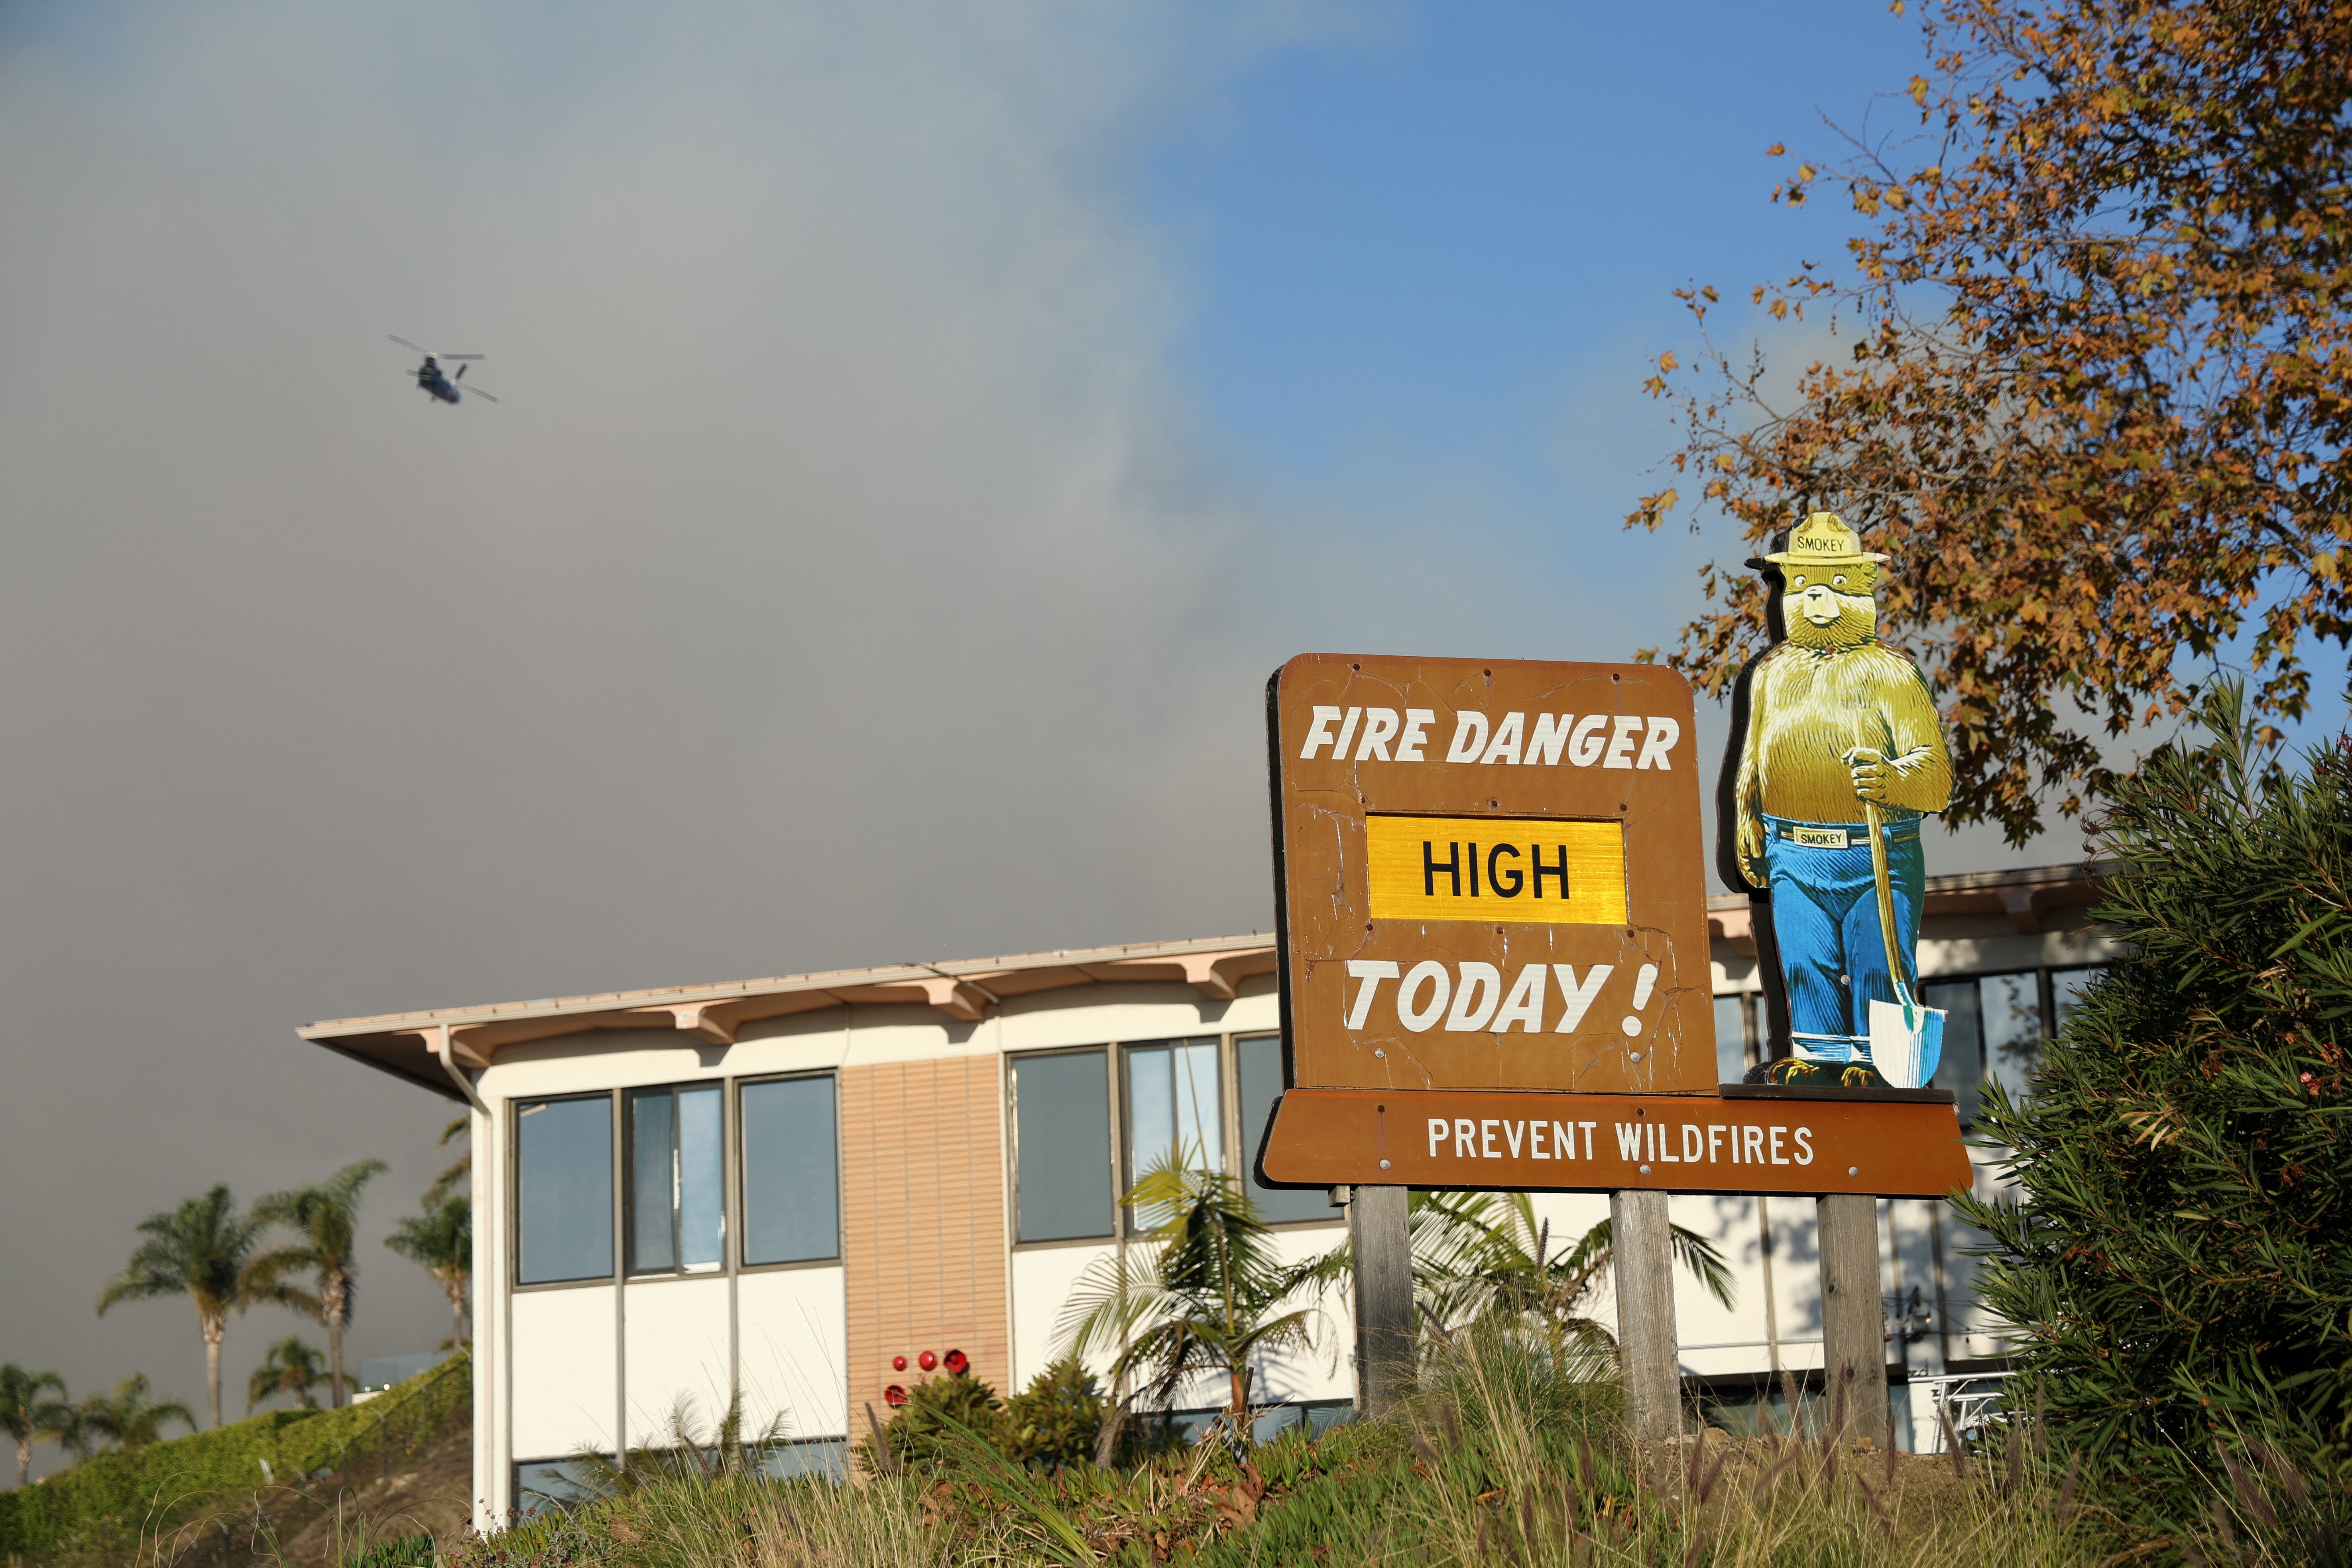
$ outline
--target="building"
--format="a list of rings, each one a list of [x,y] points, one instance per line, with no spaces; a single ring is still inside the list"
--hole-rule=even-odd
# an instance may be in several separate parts
[[[1248,1183],[1295,1260],[1329,1249],[1345,1233],[1324,1193],[1262,1189],[1246,1173],[1282,1081],[1272,939],[1251,935],[582,996],[316,1023],[301,1037],[472,1107],[476,1267],[475,1461],[478,1522],[486,1529],[562,1489],[568,1455],[663,1441],[681,1394],[708,1420],[740,1388],[751,1429],[782,1414],[790,1440],[768,1455],[772,1470],[836,1467],[867,1415],[955,1352],[999,1389],[1019,1387],[1049,1363],[1071,1289],[1135,1230],[1117,1197],[1139,1169],[1181,1142]],[[2093,880],[2078,868],[1931,879],[1920,955],[1929,1004],[1951,1010],[1943,1072],[1969,1112],[1980,1077],[2013,1082],[2108,947],[2084,917]],[[1695,1195],[1673,1200],[1675,1221],[1716,1238],[1738,1279],[1738,1307],[1728,1311],[1681,1280],[1677,1324],[1691,1387],[1730,1406],[1753,1402],[1779,1371],[1819,1366],[1821,1323],[1809,1203]],[[1963,1239],[1936,1203],[1881,1205],[1897,1382],[1984,1367],[2002,1352],[1998,1327],[1972,1314]],[[1330,1419],[1352,1395],[1350,1325],[1334,1300],[1313,1350],[1260,1369],[1267,1421]],[[1710,903],[1719,1064],[1736,1079],[1758,1048],[1757,978],[1745,900]],[[1556,1234],[1572,1237],[1607,1212],[1604,1195],[1551,1194],[1538,1200]]]

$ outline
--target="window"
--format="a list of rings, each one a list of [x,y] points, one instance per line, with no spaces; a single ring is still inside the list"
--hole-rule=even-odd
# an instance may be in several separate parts
[[[1984,1070],[1984,1032],[1979,980],[1971,978],[1953,981],[1932,981],[1922,984],[1919,998],[1923,1005],[1947,1013],[1941,1054],[1931,1086],[1954,1092],[1958,1118],[1964,1125],[1973,1122],[1977,1115]]]
[[[1985,1079],[2001,1083],[2012,1098],[2022,1098],[2028,1090],[2027,1075],[2038,1062],[2044,1031],[2039,974],[2028,973],[1983,977],[1981,984]]]
[[[527,1102],[519,1104],[517,1150],[519,1190],[518,1283],[527,1285],[610,1277],[613,1273],[613,1103],[608,1094],[589,1098]]]
[[[1128,1099],[1125,1183],[1129,1186],[1155,1164],[1175,1158],[1196,1168],[1224,1171],[1219,1040],[1213,1037],[1130,1046],[1125,1050]]]
[[[1717,995],[1714,999],[1718,1083],[1741,1082],[1753,1055],[1752,999],[1746,994]]]
[[[805,1477],[815,1477],[836,1481],[847,1481],[850,1474],[848,1445],[846,1438],[787,1439],[757,1451],[757,1468],[761,1475],[771,1480],[782,1481]]]
[[[1235,1178],[1269,1224],[1338,1223],[1324,1189],[1269,1189],[1255,1180],[1256,1149],[1284,1084],[1279,1036],[1264,1034],[1232,1037],[1203,1036],[1011,1058],[1016,1237],[1020,1243],[1103,1238],[1150,1227],[1158,1216],[1121,1211],[1118,1201],[1143,1173],[1172,1157]]]
[[[1244,1190],[1269,1223],[1330,1219],[1333,1215],[1326,1190],[1274,1189],[1260,1185],[1255,1177],[1255,1155],[1275,1102],[1284,1089],[1279,1035],[1240,1037],[1235,1041],[1239,1145],[1236,1152],[1244,1178]]]
[[[595,1501],[602,1495],[587,1465],[577,1458],[516,1464],[513,1468],[513,1507],[518,1517],[527,1520],[566,1511],[576,1505]]]
[[[743,1198],[743,1263],[748,1266],[831,1259],[840,1256],[835,1079],[824,1076],[745,1084],[740,1090]]]
[[[629,1151],[629,1271],[634,1274],[715,1270],[724,1264],[724,1152],[721,1087],[715,1084],[629,1091],[625,1100]]]
[[[2053,997],[2053,1020],[2054,1028],[2063,1028],[2091,984],[2105,973],[2105,965],[2050,971],[2050,976]]]
[[[1103,1049],[1013,1058],[1012,1067],[1015,1122],[1017,1237],[1024,1242],[1110,1237],[1115,1227],[1107,1056]]]
[[[2053,1021],[2062,1025],[2105,966],[2088,966],[2060,970],[1956,978],[1925,983],[1920,989],[1923,1004],[1948,1013],[1942,1058],[1933,1083],[1956,1093],[1961,1122],[1973,1122],[1981,1106],[1983,1083],[1999,1082],[2014,1100],[2030,1093],[2029,1075],[2039,1063],[2044,1039]]]

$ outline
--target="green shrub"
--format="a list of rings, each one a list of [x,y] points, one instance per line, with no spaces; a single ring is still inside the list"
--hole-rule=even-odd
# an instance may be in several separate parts
[[[2279,1447],[2291,1464],[2342,1479],[2352,1407],[2352,745],[2343,741],[2312,756],[2302,776],[2265,764],[2237,689],[2225,689],[2202,709],[2206,745],[2162,750],[2117,789],[2103,836],[2118,866],[2096,916],[2132,954],[2091,988],[2047,1053],[2024,1101],[1995,1093],[1982,1129],[2009,1150],[2022,1204],[1960,1200],[1958,1209],[1998,1244],[1979,1284],[1980,1299],[2025,1335],[2021,1365],[2041,1387],[2040,1419],[2053,1450],[2080,1456],[2157,1516],[2207,1511],[2214,1496],[2233,1494],[2221,1465]]]
[[[1046,1366],[1022,1393],[1000,1401],[992,1386],[969,1374],[948,1373],[913,1385],[907,1401],[884,1425],[893,1460],[918,1469],[932,1469],[960,1440],[945,1416],[998,1453],[1024,1467],[1054,1471],[1092,1463],[1111,1404],[1074,1355]],[[1129,1411],[1122,1419],[1115,1445],[1114,1464],[1128,1468],[1185,1447],[1180,1429],[1166,1413]],[[881,1474],[870,1435],[852,1448],[857,1466],[867,1476]]]
[[[47,1552],[69,1538],[114,1525],[136,1531],[171,1521],[224,1492],[243,1493],[336,1469],[378,1454],[384,1447],[404,1449],[428,1441],[471,1396],[471,1359],[462,1352],[365,1404],[333,1411],[276,1411],[202,1433],[155,1444],[135,1454],[102,1453],[36,1484],[0,1494],[0,1559]]]
[[[1109,1404],[1076,1356],[1068,1356],[1048,1366],[1034,1379],[1028,1388],[1006,1401],[999,1422],[1000,1447],[1013,1461],[1056,1469],[1092,1461]]]
[[[1000,1442],[1003,1406],[992,1386],[970,1373],[949,1373],[921,1381],[908,1390],[907,1403],[897,1410],[884,1426],[892,1459],[900,1466],[929,1467],[940,1459],[943,1445],[952,1443],[950,1426],[940,1418],[942,1415],[992,1445]],[[856,1453],[866,1474],[883,1473],[870,1436],[856,1446]]]

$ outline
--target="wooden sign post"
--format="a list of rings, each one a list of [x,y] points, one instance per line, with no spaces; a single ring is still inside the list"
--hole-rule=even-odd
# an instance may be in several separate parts
[[[1832,1194],[1938,1195],[1969,1179],[1949,1095],[1880,1089],[1867,1095],[1717,1082],[1692,693],[1681,677],[1660,667],[1304,655],[1277,670],[1267,689],[1286,1089],[1260,1142],[1256,1171],[1269,1185],[1351,1187],[1361,1408],[1378,1415],[1401,1385],[1412,1327],[1406,1189],[1600,1190],[1612,1194],[1621,1347],[1636,1426],[1646,1436],[1671,1436],[1680,1422],[1665,1199],[1674,1191]]]

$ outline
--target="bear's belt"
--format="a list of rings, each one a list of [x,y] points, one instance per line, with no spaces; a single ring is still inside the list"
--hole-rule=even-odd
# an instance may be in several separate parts
[[[1796,823],[1774,820],[1769,824],[1772,837],[1798,847],[1839,849],[1867,847],[1870,838],[1867,825],[1826,825]],[[1887,824],[1885,838],[1893,843],[1916,838],[1919,830],[1916,820]]]

